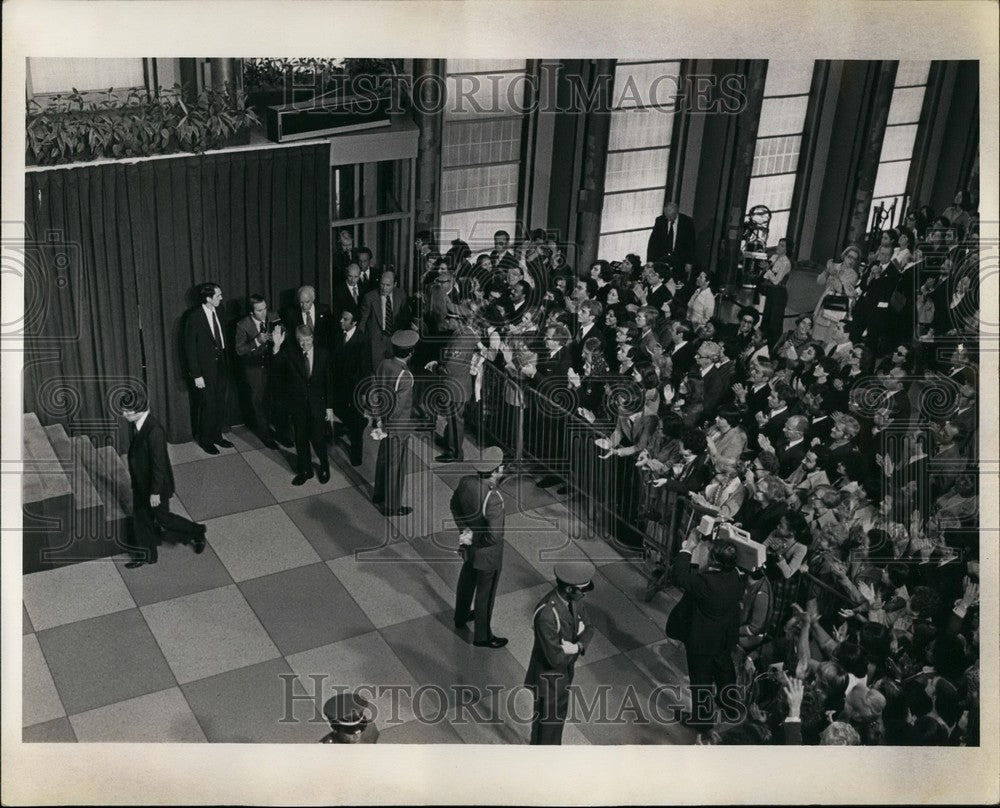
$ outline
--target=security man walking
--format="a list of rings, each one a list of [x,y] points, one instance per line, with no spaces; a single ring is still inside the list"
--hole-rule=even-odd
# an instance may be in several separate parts
[[[593,635],[593,629],[590,625],[581,600],[585,593],[593,589],[594,566],[587,562],[568,562],[555,565],[556,587],[540,601],[534,612],[534,645],[524,684],[534,693],[534,715],[530,743],[534,745],[560,745],[569,701],[569,686],[572,682],[576,661],[583,654]]]

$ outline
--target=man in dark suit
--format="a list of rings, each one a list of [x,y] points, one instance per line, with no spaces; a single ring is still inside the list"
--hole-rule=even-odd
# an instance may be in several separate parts
[[[221,436],[228,398],[229,372],[226,341],[217,311],[222,301],[222,292],[218,284],[207,282],[198,286],[197,295],[200,305],[188,312],[183,329],[183,342],[187,373],[193,382],[196,412],[195,439],[205,452],[215,455],[219,454],[218,446],[231,449],[233,444]]]
[[[462,477],[451,499],[450,509],[460,531],[459,546],[464,560],[457,587],[454,620],[456,628],[462,629],[470,619],[475,619],[474,645],[478,647],[501,648],[507,644],[507,639],[492,634],[491,619],[503,557],[505,512],[503,498],[499,490],[499,483],[504,474],[503,453],[499,447],[488,447],[480,458],[471,463],[478,474]]]
[[[736,568],[737,548],[730,542],[716,539],[711,546],[708,570],[694,573],[691,568],[691,554],[698,544],[698,539],[692,536],[685,540],[673,566],[673,580],[684,593],[683,598],[690,599],[690,621],[684,641],[688,665],[692,712],[683,723],[700,731],[710,729],[715,722],[716,706],[713,702],[727,703],[722,697],[723,689],[735,685],[736,677],[732,654],[737,644],[744,582]]]
[[[410,324],[408,300],[405,292],[395,287],[395,277],[393,271],[385,270],[380,278],[379,289],[368,292],[363,299],[359,327],[368,344],[368,353],[366,357],[368,372],[374,372],[384,360],[393,356],[391,341],[392,335],[398,331],[408,329]]]
[[[250,296],[251,312],[237,323],[235,334],[235,350],[243,371],[243,377],[253,417],[253,429],[267,448],[276,449],[277,445],[273,438],[266,404],[269,387],[269,369],[271,354],[270,344],[272,339],[268,321],[267,302],[262,296],[255,294]]]
[[[362,302],[369,289],[364,287],[361,282],[361,270],[357,264],[352,264],[347,267],[344,281],[335,284],[333,295],[334,313],[339,317],[345,311],[351,311],[355,324],[360,318]]]
[[[332,399],[332,383],[329,352],[315,342],[313,331],[306,325],[299,325],[295,332],[295,344],[290,344],[281,350],[287,336],[283,328],[275,328],[272,351],[281,370],[287,405],[291,411],[297,459],[293,485],[302,485],[314,476],[311,459],[310,446],[319,459],[318,481],[324,485],[330,478],[329,459],[325,436],[326,423],[333,420]]]
[[[494,248],[489,257],[494,268],[505,270],[519,265],[518,259],[510,248],[510,236],[508,232],[504,230],[498,230],[494,235]]]
[[[569,687],[572,683],[576,661],[583,655],[594,634],[582,602],[585,593],[593,589],[594,566],[586,562],[568,562],[555,564],[556,587],[539,602],[533,614],[534,643],[524,685],[534,694],[534,713],[530,743],[534,745],[560,745],[569,701]]]
[[[180,535],[182,543],[190,543],[197,554],[204,551],[206,527],[169,511],[169,501],[174,492],[174,480],[168,453],[164,428],[156,419],[152,417],[144,394],[140,394],[135,402],[123,409],[123,417],[133,425],[128,460],[133,496],[133,518],[135,543],[139,551],[138,556],[124,566],[130,569],[157,563],[161,531]]]
[[[372,289],[378,288],[381,273],[381,269],[374,265],[372,249],[362,245],[357,251],[357,265],[360,271],[359,282],[359,286],[362,291],[362,296]]]
[[[330,307],[324,303],[316,302],[315,288],[307,285],[299,288],[297,292],[297,306],[291,308],[283,315],[282,320],[286,334],[295,334],[299,326],[307,326],[313,331],[313,340],[315,345],[329,351],[335,331],[335,323]]]
[[[339,230],[337,243],[334,250],[333,259],[333,280],[335,285],[341,282],[346,275],[347,268],[350,264],[358,262],[358,252],[354,246],[354,234],[352,228],[344,227]]]
[[[789,477],[801,464],[809,448],[809,444],[805,439],[805,434],[809,426],[809,419],[801,415],[792,415],[785,421],[782,431],[782,441],[775,446],[771,446],[767,438],[761,437],[761,447],[766,451],[770,450],[776,454],[779,465],[778,476],[784,479]]]
[[[401,330],[391,335],[390,346],[393,356],[381,360],[375,372],[375,387],[372,393],[382,402],[388,402],[383,411],[376,414],[377,428],[386,434],[379,442],[372,502],[383,505],[386,516],[405,516],[413,510],[401,504],[406,463],[405,456],[408,439],[414,428],[413,408],[414,376],[407,365],[419,338],[414,330]]]
[[[684,269],[689,279],[694,264],[695,250],[695,232],[693,220],[689,216],[679,213],[678,205],[674,202],[665,202],[663,215],[656,218],[647,246],[647,261],[668,263],[676,267]]]
[[[454,324],[451,336],[442,351],[441,360],[428,367],[438,372],[443,393],[447,398],[449,407],[444,434],[445,452],[435,458],[439,462],[461,462],[464,458],[464,410],[473,392],[474,381],[470,371],[479,343],[479,336],[471,324],[471,310],[464,304],[451,318]]]
[[[365,359],[365,345],[351,309],[344,309],[341,314],[339,335],[335,340],[331,356],[332,397],[331,404],[335,414],[345,428],[350,445],[350,461],[353,467],[361,465],[363,452],[363,434],[366,421],[355,401],[356,388],[362,378]]]
[[[526,412],[526,427],[527,439],[534,455],[545,460],[546,473],[535,483],[540,487],[546,488],[556,486],[557,493],[567,494],[566,471],[567,452],[565,442],[565,422],[570,413],[562,413],[554,403],[550,406],[528,408]],[[564,325],[558,323],[545,327],[544,345],[548,354],[537,362],[532,386],[549,402],[566,401],[565,391],[569,388],[568,373],[572,366],[572,353],[569,346],[570,332]]]
[[[786,385],[779,385],[771,388],[767,401],[767,409],[756,414],[755,419],[758,427],[756,433],[767,437],[771,444],[776,446],[782,441],[784,424],[794,413],[791,407],[795,400],[795,392]]]
[[[602,306],[597,300],[589,299],[580,304],[577,314],[578,327],[573,340],[570,356],[573,369],[579,373],[583,372],[583,349],[588,337],[594,337],[600,340],[602,352],[607,353],[607,345],[602,330],[596,323],[602,312]]]

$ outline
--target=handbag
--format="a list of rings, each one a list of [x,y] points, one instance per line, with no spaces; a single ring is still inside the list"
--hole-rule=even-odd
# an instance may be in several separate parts
[[[686,591],[668,615],[665,627],[665,634],[668,638],[684,642],[690,637],[691,627],[694,611],[694,600]]]

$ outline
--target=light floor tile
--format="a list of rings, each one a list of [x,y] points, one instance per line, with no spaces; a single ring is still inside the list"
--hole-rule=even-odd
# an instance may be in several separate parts
[[[236,586],[229,586],[143,607],[142,612],[178,681],[182,684],[280,656],[278,650]]]
[[[330,478],[325,484],[321,484],[316,476],[299,486],[292,485],[292,481],[296,474],[295,467],[296,460],[294,451],[278,449],[262,449],[244,453],[243,458],[266,487],[277,502],[285,502],[335,490],[351,487],[352,483],[336,466],[331,464],[330,471]],[[318,470],[314,467],[314,475],[318,475]]]
[[[36,632],[67,623],[131,608],[136,606],[112,559],[105,558],[26,575],[23,579],[23,600]]]
[[[346,557],[327,562],[334,573],[359,604],[376,627],[380,628],[411,619],[415,616],[428,614],[452,608],[453,595],[443,581],[419,556],[414,549],[405,543],[395,543],[374,553],[353,557]]]
[[[65,716],[65,711],[36,635],[24,635],[22,642],[22,726],[26,727],[43,723]]]
[[[241,581],[321,561],[317,553],[279,505],[271,506],[213,519],[206,524],[208,541],[235,581]]]
[[[206,738],[179,688],[174,687],[169,689],[131,699],[72,716],[70,720],[77,739],[81,742],[148,743],[188,743],[205,742]]]

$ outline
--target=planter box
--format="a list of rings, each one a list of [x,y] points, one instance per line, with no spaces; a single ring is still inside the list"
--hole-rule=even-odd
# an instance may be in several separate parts
[[[267,137],[274,142],[286,142],[323,137],[340,133],[390,126],[391,97],[386,94],[378,96],[328,96],[301,102],[269,107],[264,117]]]

